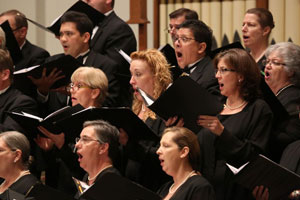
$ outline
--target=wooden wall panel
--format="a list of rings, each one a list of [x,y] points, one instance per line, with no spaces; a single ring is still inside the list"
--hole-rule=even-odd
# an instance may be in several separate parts
[[[275,25],[275,26],[270,36],[270,43],[272,39],[274,39],[276,43],[285,41],[285,2],[281,0],[280,1],[276,0],[269,0],[269,9],[272,13]]]
[[[294,43],[299,44],[300,42],[300,20],[299,22],[300,16],[300,1],[298,0],[287,0],[289,1],[284,1],[286,2],[285,9],[285,33],[285,41],[288,41],[290,38]]]

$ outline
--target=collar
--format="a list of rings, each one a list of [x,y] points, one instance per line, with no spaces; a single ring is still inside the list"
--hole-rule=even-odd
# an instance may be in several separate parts
[[[112,13],[114,11],[112,10],[109,11],[104,14],[106,17]]]
[[[6,92],[9,88],[9,85],[8,87],[2,90],[0,90],[0,95]]]
[[[201,58],[199,59],[193,63],[188,65],[187,68],[188,68],[190,72],[189,71],[190,74],[195,70],[196,66],[196,64],[202,60],[204,58]]]
[[[26,39],[20,47],[20,49],[21,51],[24,46],[26,42]]]
[[[80,57],[81,56],[82,57],[86,57],[90,51],[90,49],[87,50],[87,51],[80,53],[77,57],[76,55],[76,59]]]

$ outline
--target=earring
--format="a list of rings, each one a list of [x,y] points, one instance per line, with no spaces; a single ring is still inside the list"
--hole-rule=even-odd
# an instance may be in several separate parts
[[[241,83],[241,79],[239,79],[238,82]]]

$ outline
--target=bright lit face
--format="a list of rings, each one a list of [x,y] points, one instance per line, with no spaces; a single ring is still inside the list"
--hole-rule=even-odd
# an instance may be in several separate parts
[[[202,48],[204,43],[200,43],[195,40],[193,33],[190,29],[186,28],[180,28],[177,32],[177,36],[175,37],[179,38],[179,39],[175,41],[175,48],[176,56],[179,67],[183,69],[185,67],[195,62],[205,55],[201,55],[204,53],[205,49]]]
[[[173,176],[176,172],[176,170],[180,162],[181,163],[183,160],[183,150],[180,150],[178,145],[173,141],[173,138],[175,134],[174,132],[166,132],[161,139],[160,144],[160,146],[156,153],[158,154],[159,158],[163,171],[165,171],[168,175]]]
[[[81,168],[83,168],[86,172],[90,172],[96,164],[99,159],[100,154],[101,144],[97,140],[97,138],[93,127],[92,126],[88,126],[83,129],[80,135],[81,140],[75,144],[77,150],[78,160],[79,163]]]
[[[259,45],[263,42],[268,39],[268,35],[264,28],[261,27],[258,16],[254,14],[251,14],[247,13],[244,18],[243,23],[242,29],[243,37],[243,41],[245,46],[251,49],[253,47],[257,45]]]
[[[285,70],[284,67],[284,63],[282,58],[278,56],[277,52],[275,51],[268,56],[267,61],[269,61],[267,65],[266,63],[265,70],[265,80],[271,89],[274,88],[279,88],[279,89],[285,86],[286,83],[289,82],[289,78],[288,74]]]
[[[137,90],[138,87],[148,94],[153,97],[154,95],[154,75],[150,67],[146,61],[140,60],[134,59],[136,60],[132,60],[130,67],[131,76],[130,83],[132,86],[134,90],[134,94],[137,98],[140,101],[144,101]]]
[[[60,36],[59,38],[65,54],[73,56],[75,58],[81,53],[85,52],[89,47],[88,41],[89,42],[90,35],[89,33],[85,33],[81,35],[79,31],[77,30],[76,25],[75,23],[71,22],[66,22],[62,24],[61,23],[60,32]]]
[[[1,137],[0,139],[0,164],[1,162],[0,169],[0,177],[5,178],[6,178],[7,174],[11,174],[9,172],[11,171],[12,167],[13,166],[15,165],[14,160],[16,157],[16,153],[15,151],[11,151]]]
[[[232,95],[235,95],[240,93],[239,80],[243,81],[241,75],[238,75],[238,73],[234,71],[228,71],[230,70],[234,70],[232,68],[223,61],[225,60],[221,58],[219,61],[217,66],[218,70],[218,71],[215,76],[217,78],[219,85],[220,91],[222,95],[228,97]],[[230,69],[228,70],[225,69]]]
[[[176,18],[170,18],[169,31],[171,37],[173,42],[174,42],[174,39],[176,35],[179,25],[183,23],[185,20],[185,16],[180,16]]]
[[[70,91],[71,94],[72,106],[74,106],[78,104],[80,104],[84,107],[86,108],[92,106],[96,106],[97,104],[96,102],[99,95],[99,89],[93,89],[88,87],[87,84],[84,83],[83,79],[79,75],[75,81],[73,82],[74,86]]]

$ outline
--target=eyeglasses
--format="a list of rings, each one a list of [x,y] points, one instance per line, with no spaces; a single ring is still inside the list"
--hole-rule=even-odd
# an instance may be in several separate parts
[[[262,63],[265,67],[266,65],[277,66],[283,66],[281,65],[285,66],[286,64],[285,63],[281,63],[273,60],[266,59],[262,61]]]
[[[233,69],[223,68],[219,68],[221,69],[216,68],[215,70],[215,74],[217,74],[219,71],[220,75],[222,75],[227,72],[235,72],[237,71]]]
[[[170,28],[166,29],[168,33],[171,33],[174,29],[174,31],[178,31],[179,30],[179,26],[181,25],[176,25],[172,26],[174,25],[169,25],[169,27]]]
[[[180,41],[184,43],[186,43],[192,40],[196,40],[195,41],[197,40],[195,38],[191,38],[183,36],[178,37],[180,36],[175,36],[174,41],[176,41],[180,42]]]
[[[82,144],[86,144],[93,141],[98,142],[101,144],[102,144],[104,143],[96,139],[94,139],[87,137],[80,137],[82,138],[76,137],[75,139],[75,143],[77,143],[81,142]]]
[[[72,89],[74,92],[75,92],[79,90],[81,88],[91,88],[91,87],[84,85],[80,83],[76,84],[74,83],[70,83],[66,88],[67,92],[71,92]]]

